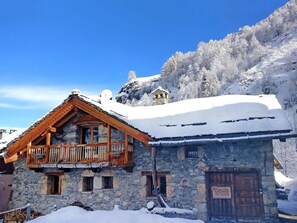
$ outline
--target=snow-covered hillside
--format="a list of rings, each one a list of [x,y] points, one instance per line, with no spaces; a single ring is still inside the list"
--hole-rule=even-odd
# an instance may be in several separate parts
[[[203,97],[226,94],[276,94],[294,128],[297,129],[297,0],[292,0],[276,11],[267,18],[252,27],[246,26],[242,28],[236,33],[227,35],[223,40],[211,40],[207,43],[199,43],[197,50],[192,52],[185,53],[177,52],[165,62],[162,67],[160,75],[156,75],[146,78],[129,78],[129,82],[123,86],[117,98],[119,102],[137,105],[146,105],[150,103],[150,93],[159,86],[161,86],[170,92],[170,102],[192,98]],[[285,173],[292,177],[297,177],[297,166],[296,162],[297,158],[296,139],[291,139],[284,143],[280,143],[276,142],[276,153],[280,159],[285,168]]]

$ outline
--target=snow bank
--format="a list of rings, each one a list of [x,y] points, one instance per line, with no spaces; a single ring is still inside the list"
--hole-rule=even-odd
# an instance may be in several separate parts
[[[289,184],[288,184],[287,188],[291,190],[290,191],[288,195],[288,200],[290,201],[297,202],[297,180],[294,180],[294,181]],[[296,208],[297,210],[297,206],[296,204]]]
[[[197,220],[191,220],[176,218],[166,218],[159,215],[149,214],[144,211],[125,211],[116,209],[113,211],[105,211],[101,210],[95,211],[87,211],[81,208],[73,206],[71,206],[64,208],[60,209],[57,211],[52,213],[45,216],[40,217],[28,222],[33,223],[82,223],[80,222],[89,223],[97,222],[104,223],[152,223],[150,222],[159,223],[203,223],[203,221]]]
[[[288,200],[278,200],[278,210],[286,214],[293,215],[297,216],[297,179],[294,180],[290,181],[285,187],[285,189],[290,189],[289,195],[288,196]]]
[[[289,183],[293,181],[293,179],[287,177],[280,172],[279,171],[275,171],[274,173],[275,179],[278,185],[280,185],[282,187],[286,187]]]
[[[294,202],[286,200],[277,200],[278,205],[278,209],[279,211],[289,215],[292,215],[297,216],[297,202]]]

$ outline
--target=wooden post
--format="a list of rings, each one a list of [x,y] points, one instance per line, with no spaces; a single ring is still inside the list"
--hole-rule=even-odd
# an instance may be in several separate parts
[[[109,123],[107,126],[107,148],[108,158],[108,162],[111,162],[111,129]]]
[[[124,145],[125,151],[124,150],[125,154],[123,155],[125,155],[124,158],[124,164],[128,164],[128,134],[125,134],[125,147]]]
[[[154,147],[152,147],[151,159],[152,165],[152,174],[153,188],[152,195],[157,196],[158,194],[157,176],[156,163],[156,148]]]
[[[27,145],[27,165],[30,164],[31,160],[31,153],[30,149],[32,144],[32,142],[29,142]]]
[[[49,132],[47,132],[46,137],[46,158],[45,156],[46,160],[46,163],[50,162],[49,161],[49,152],[51,141],[51,133]]]

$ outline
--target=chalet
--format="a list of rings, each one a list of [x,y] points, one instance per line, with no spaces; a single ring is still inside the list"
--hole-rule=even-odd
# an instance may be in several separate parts
[[[139,209],[146,206],[147,201],[156,200],[155,193],[161,194],[170,207],[197,209],[198,218],[207,221],[262,222],[277,222],[277,206],[275,189],[272,139],[283,141],[292,136],[292,129],[274,95],[249,96],[235,95],[196,99],[145,107],[132,107],[102,98],[90,98],[74,90],[66,100],[43,117],[7,145],[5,161],[14,164],[13,192],[11,206],[18,207],[30,202],[35,210],[44,213],[50,212],[53,206],[63,207],[78,201],[94,209],[112,209],[116,204],[125,209]],[[169,97],[164,93],[159,97]]]

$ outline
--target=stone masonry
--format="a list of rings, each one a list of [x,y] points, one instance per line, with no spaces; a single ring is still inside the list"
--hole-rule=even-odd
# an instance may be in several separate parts
[[[109,168],[97,170],[83,169],[76,168],[65,170],[62,176],[61,191],[61,195],[50,195],[47,193],[48,189],[47,176],[43,173],[30,170],[25,167],[25,159],[20,159],[14,163],[15,169],[13,183],[13,193],[11,205],[14,208],[22,206],[27,203],[31,203],[34,210],[44,213],[48,213],[52,211],[54,205],[60,208],[71,204],[76,201],[79,201],[85,205],[95,209],[101,209],[112,210],[115,205],[119,205],[121,209],[139,209],[146,206],[146,202],[154,200],[157,204],[156,198],[152,197],[147,197],[147,181],[145,173],[151,171],[151,159],[149,151],[138,141],[134,139],[134,159],[135,165],[132,172],[128,172],[120,168]],[[276,218],[277,210],[273,169],[273,160],[272,145],[271,141],[245,141],[247,142],[225,143],[211,143],[193,147],[198,150],[198,157],[194,158],[186,158],[185,153],[187,147],[171,147],[157,148],[157,171],[166,173],[166,195],[165,200],[169,206],[174,207],[191,209],[195,208],[198,212],[198,217],[203,220],[207,220],[207,200],[206,195],[207,190],[205,182],[205,172],[212,167],[227,167],[256,168],[260,171],[264,206],[265,218],[265,222],[277,222]],[[94,186],[92,192],[82,192],[82,177],[89,176],[94,177]],[[102,176],[113,176],[113,189],[102,189]],[[63,171],[56,169],[44,169],[43,172],[56,171]]]

